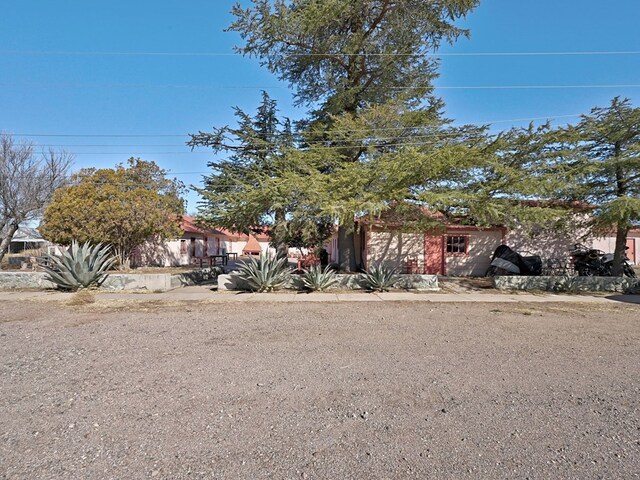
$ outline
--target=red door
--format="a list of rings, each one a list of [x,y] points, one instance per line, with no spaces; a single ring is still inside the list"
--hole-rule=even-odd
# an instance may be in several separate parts
[[[435,274],[444,275],[444,261],[443,248],[444,236],[433,236],[425,235],[425,273],[435,275]]]
[[[635,264],[636,262],[636,242],[635,238],[629,238],[631,239],[627,239],[627,245],[628,249],[626,253],[631,263]]]

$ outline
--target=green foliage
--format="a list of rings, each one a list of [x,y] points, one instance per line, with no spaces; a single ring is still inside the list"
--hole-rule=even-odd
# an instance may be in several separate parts
[[[448,167],[454,165],[453,172],[458,173],[466,159],[475,159],[465,144],[453,140],[454,130],[447,130],[446,135],[435,137],[445,123],[440,117],[441,102],[433,96],[433,81],[437,74],[438,61],[431,54],[444,42],[452,43],[469,32],[456,26],[456,20],[467,15],[479,4],[479,0],[445,0],[434,2],[411,0],[400,2],[369,0],[253,0],[248,9],[236,3],[232,11],[237,20],[228,28],[240,34],[245,44],[236,50],[246,55],[258,57],[264,66],[294,87],[296,104],[310,107],[309,117],[298,124],[300,151],[289,156],[305,173],[302,190],[319,216],[339,221],[340,265],[345,270],[355,270],[355,250],[352,236],[354,216],[364,213],[375,214],[388,208],[391,202],[401,200],[420,201],[416,190],[428,192],[435,181],[443,191],[452,176]],[[443,146],[459,144],[440,153],[431,146],[438,143]]]
[[[336,284],[338,280],[334,271],[328,266],[323,269],[321,266],[314,266],[304,272],[302,279],[303,284],[306,289],[312,291],[322,291],[327,289]]]
[[[40,231],[47,240],[67,245],[73,240],[94,243],[105,243],[111,245],[121,265],[127,267],[131,252],[150,238],[176,238],[180,235],[179,218],[184,213],[184,203],[181,197],[183,187],[180,182],[166,178],[166,172],[153,163],[136,159],[129,159],[127,166],[120,165],[113,169],[82,169],[73,179],[71,185],[57,190],[52,201],[45,211]]]
[[[269,292],[277,290],[285,286],[291,277],[291,271],[287,265],[287,259],[274,257],[263,253],[257,259],[253,257],[239,267],[240,278],[247,282],[251,290],[259,292]]]
[[[205,176],[204,187],[197,190],[204,200],[198,205],[201,220],[213,226],[249,233],[258,226],[268,224],[272,244],[278,251],[278,256],[285,257],[287,243],[302,242],[307,246],[322,242],[326,237],[325,220],[320,217],[312,201],[313,189],[309,178],[314,169],[303,162],[301,157],[294,154],[294,138],[289,120],[277,118],[277,103],[263,92],[263,98],[255,117],[250,116],[237,108],[238,128],[223,127],[208,133],[200,132],[191,136],[188,144],[193,147],[210,147],[215,153],[224,152],[228,157],[208,164],[213,174]]]
[[[242,54],[259,57],[265,67],[296,88],[296,101],[302,105],[314,105],[320,103],[323,114],[338,114],[368,104],[380,104],[397,97],[400,92],[412,86],[410,95],[421,99],[430,89],[438,62],[430,54],[444,42],[452,43],[461,36],[468,36],[469,32],[456,26],[454,21],[465,16],[479,4],[479,0],[443,0],[436,2],[420,0],[406,0],[402,2],[365,0],[252,0],[252,5],[245,9],[238,2],[231,12],[237,19],[228,29],[242,35],[245,45],[236,49]]]
[[[583,115],[581,120],[577,125],[559,129],[554,132],[555,146],[553,160],[559,174],[568,180],[563,194],[594,206],[593,213],[594,217],[593,226],[596,232],[616,231],[613,275],[623,274],[623,261],[627,235],[629,230],[640,223],[640,108],[633,108],[629,100],[615,97],[607,108],[592,108],[590,115]]]
[[[362,279],[369,290],[376,292],[387,292],[398,280],[398,276],[394,270],[386,268],[382,265],[375,265],[365,273],[361,274]]]
[[[61,257],[53,255],[48,256],[49,266],[42,266],[47,274],[46,278],[56,284],[60,289],[73,291],[94,286],[99,286],[103,283],[107,276],[106,272],[115,265],[116,259],[112,256],[111,247],[100,244],[92,246],[87,242],[80,246],[78,242],[74,240],[68,250],[64,252]]]

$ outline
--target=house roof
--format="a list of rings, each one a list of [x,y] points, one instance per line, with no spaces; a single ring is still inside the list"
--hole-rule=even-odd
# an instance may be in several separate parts
[[[37,229],[28,227],[19,227],[13,236],[12,242],[18,242],[41,243],[48,243],[42,236]]]
[[[262,250],[258,241],[253,235],[249,235],[249,237],[247,243],[243,249],[242,252],[243,254],[247,253],[251,254],[252,253],[261,253]]]
[[[180,224],[180,228],[186,233],[192,233],[206,235],[216,235],[238,240],[249,239],[248,235],[238,232],[234,232],[224,228],[219,227],[211,228],[207,228],[198,223],[197,219],[191,216],[182,216]],[[256,237],[258,241],[261,240],[265,241],[269,240],[268,227],[260,227],[263,231],[263,233],[255,233],[251,235]]]

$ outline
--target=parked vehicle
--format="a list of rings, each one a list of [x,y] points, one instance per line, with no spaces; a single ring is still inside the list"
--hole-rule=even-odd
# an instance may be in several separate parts
[[[536,255],[523,256],[506,245],[500,245],[495,251],[492,257],[491,265],[487,271],[486,276],[516,275],[532,276],[539,276],[542,272],[542,260],[540,256]]]
[[[581,244],[577,243],[574,248],[570,253],[575,270],[579,276],[612,276],[614,253],[606,253],[600,250],[587,247]],[[636,274],[626,254],[623,263],[623,275],[629,277],[636,277]]]

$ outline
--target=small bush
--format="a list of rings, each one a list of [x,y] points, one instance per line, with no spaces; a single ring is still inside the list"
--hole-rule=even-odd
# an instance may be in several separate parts
[[[323,269],[319,266],[313,266],[304,272],[302,279],[303,284],[306,289],[310,291],[322,291],[336,284],[338,280],[334,271],[328,266]]]
[[[376,292],[386,292],[398,281],[398,277],[394,270],[385,267],[381,265],[373,267],[361,276],[368,290]]]
[[[239,267],[240,278],[247,282],[251,291],[264,292],[268,292],[277,290],[285,286],[290,279],[291,275],[291,271],[287,265],[287,259],[283,258],[272,257],[264,253],[257,259],[253,257]]]

